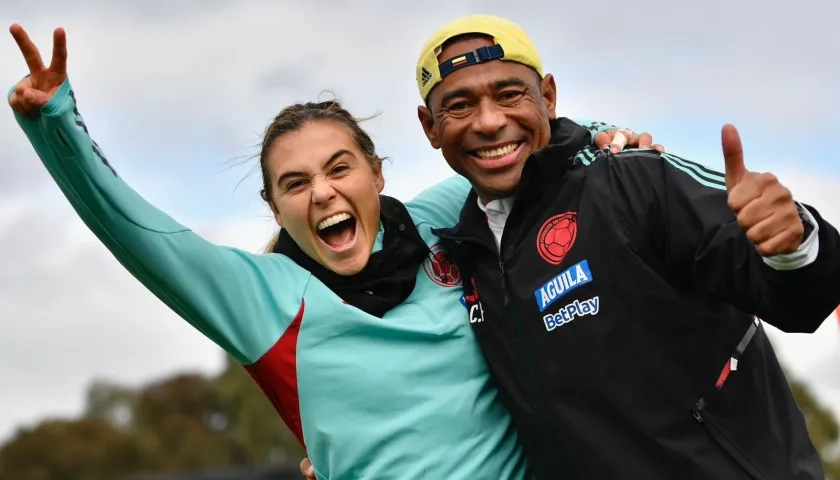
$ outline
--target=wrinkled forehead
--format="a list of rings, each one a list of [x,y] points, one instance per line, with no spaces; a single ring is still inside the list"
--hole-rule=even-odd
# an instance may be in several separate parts
[[[540,75],[530,67],[517,62],[497,60],[491,60],[462,67],[447,74],[430,92],[427,102],[429,106],[441,104],[446,97],[457,96],[491,94],[500,89],[513,85],[531,85],[539,81]],[[493,37],[483,34],[467,34],[446,42],[439,48],[438,61],[445,65],[453,62],[457,63],[461,57],[484,47],[495,45]]]

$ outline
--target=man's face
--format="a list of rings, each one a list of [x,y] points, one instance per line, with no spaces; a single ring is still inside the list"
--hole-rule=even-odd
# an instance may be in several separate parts
[[[418,115],[431,145],[442,150],[443,156],[452,169],[469,179],[483,202],[512,195],[518,186],[524,164],[531,154],[549,143],[551,133],[549,120],[555,118],[556,90],[553,78],[550,74],[541,80],[533,69],[515,62],[496,60],[469,66],[451,73],[433,89],[428,99],[428,107],[419,107]],[[481,37],[458,41],[444,48],[439,57],[444,60],[493,44],[492,39]]]

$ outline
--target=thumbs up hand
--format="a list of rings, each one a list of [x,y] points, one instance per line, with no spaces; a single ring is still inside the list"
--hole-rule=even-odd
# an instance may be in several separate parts
[[[759,253],[765,257],[792,253],[797,250],[803,240],[804,227],[790,190],[783,186],[772,173],[762,173],[749,171],[745,166],[742,145],[737,129],[732,125],[726,124],[722,130],[722,145],[725,162],[725,180],[728,196],[728,205],[736,215],[738,223],[746,232],[749,239],[756,247]]]

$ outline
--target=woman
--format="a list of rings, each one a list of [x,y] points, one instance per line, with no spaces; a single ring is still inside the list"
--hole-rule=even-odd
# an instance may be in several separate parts
[[[66,43],[63,29],[55,32],[52,65],[44,67],[37,49],[20,26],[10,28],[30,68],[30,76],[19,82],[9,96],[16,118],[46,167],[84,222],[137,279],[182,317],[245,365],[306,449],[318,478],[528,478],[528,468],[508,416],[492,384],[460,302],[459,276],[436,246],[431,227],[453,225],[470,185],[458,177],[431,188],[406,204],[380,194],[385,180],[371,139],[336,101],[286,107],[266,130],[260,156],[264,186],[263,195],[282,230],[274,250],[280,255],[256,255],[211,244],[154,207],[123,182],[86,130],[66,74]]]

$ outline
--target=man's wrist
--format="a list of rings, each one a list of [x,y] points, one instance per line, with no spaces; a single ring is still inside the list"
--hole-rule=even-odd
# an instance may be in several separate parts
[[[763,258],[764,263],[776,270],[795,270],[809,265],[815,261],[819,252],[818,224],[816,220],[807,208],[798,202],[795,202],[796,207],[804,228],[802,242],[795,252]]]

